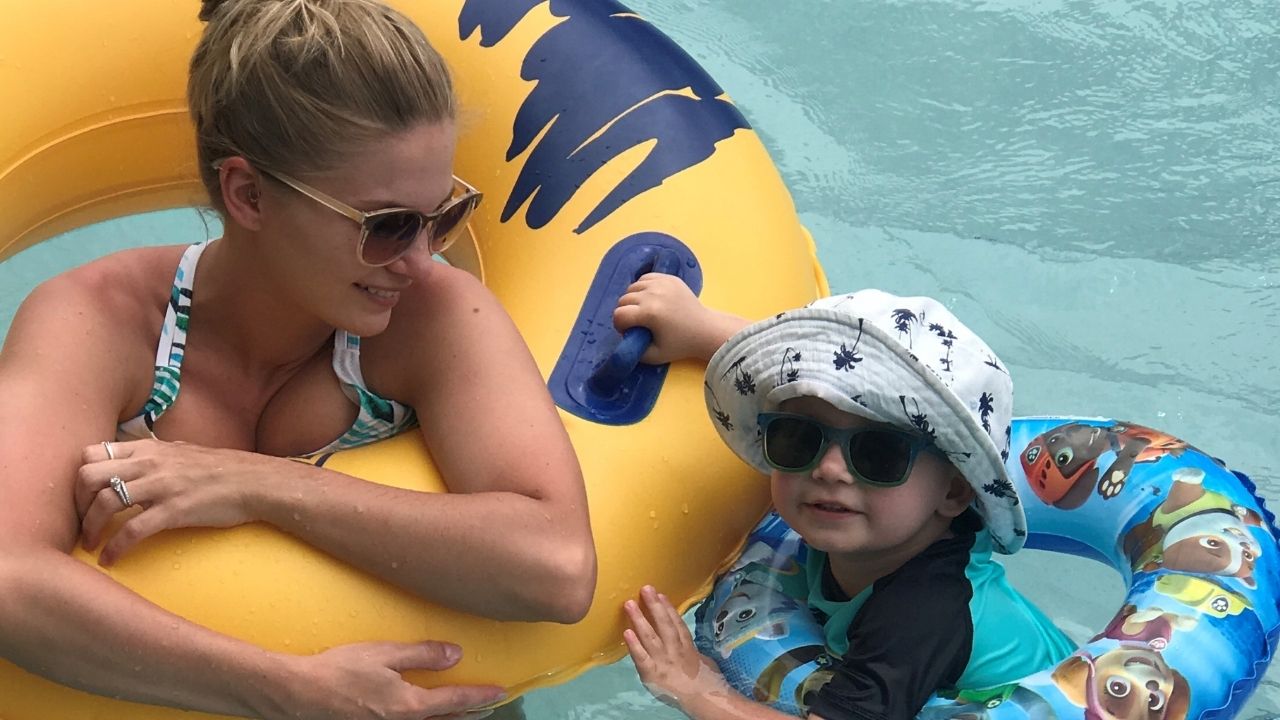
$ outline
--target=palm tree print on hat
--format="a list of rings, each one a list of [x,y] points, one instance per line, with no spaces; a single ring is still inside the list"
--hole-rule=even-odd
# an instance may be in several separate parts
[[[779,370],[778,386],[799,380],[799,369],[795,366],[801,359],[801,353],[793,347],[787,347],[783,354]]]
[[[914,413],[908,409],[905,395],[900,395],[899,397],[905,414],[911,425],[936,443],[937,439],[936,433],[932,427],[928,419],[928,415],[920,410],[918,399],[912,398],[915,409]]]
[[[938,448],[953,464],[967,462],[972,456],[972,452],[962,451],[952,451]]]
[[[732,432],[734,428],[730,415],[722,410],[714,391],[710,384],[704,382],[704,387],[712,399],[712,411],[716,420],[726,432]]]
[[[946,348],[946,355],[938,359],[945,371],[952,372],[951,358],[953,343],[956,337],[951,330],[945,329],[940,323],[930,323],[928,329],[940,338],[943,346]]]
[[[1000,453],[1002,460],[1003,461],[1007,462],[1010,454],[1011,436],[1011,425],[1007,425],[1005,431],[1005,440],[1004,447]]]
[[[993,406],[994,398],[990,393],[984,391],[980,397],[978,403],[978,407],[982,428],[990,435],[991,429],[989,419],[990,415],[995,411]]]
[[[1021,503],[1015,489],[1010,481],[1006,479],[997,477],[993,481],[982,486],[983,491],[995,497],[1003,499],[1012,499],[1015,506]]]
[[[858,395],[850,396],[850,400],[865,408],[869,407],[867,403],[863,399],[863,395],[859,393]]]
[[[853,345],[850,349],[845,343],[841,343],[840,348],[834,352],[834,359],[833,363],[836,370],[850,371],[854,369],[856,365],[864,359],[856,352],[862,338],[863,330],[863,320],[859,318],[858,325],[859,330],[857,338],[853,341]]]
[[[744,396],[756,394],[756,387],[753,377],[751,373],[742,369],[742,365],[746,360],[748,356],[742,356],[732,363],[721,376],[722,381],[731,372],[735,372],[734,384],[735,388],[739,394]]]
[[[913,323],[918,324],[923,322],[923,313],[919,316],[909,309],[905,308],[899,308],[891,312],[895,327],[898,330],[899,334],[906,335],[908,342],[908,349],[913,349],[912,343],[911,326]]]
[[[984,364],[1008,375],[1007,371],[1000,365],[998,359],[992,355],[988,354],[988,359],[984,363]]]

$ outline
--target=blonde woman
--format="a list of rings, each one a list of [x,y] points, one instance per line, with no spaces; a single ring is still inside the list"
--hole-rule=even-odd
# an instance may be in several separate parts
[[[344,646],[311,657],[275,654],[177,618],[67,555],[75,543],[101,548],[107,566],[162,529],[264,522],[432,601],[505,620],[575,622],[586,613],[594,590],[595,558],[579,465],[530,354],[496,299],[470,275],[431,260],[460,231],[480,194],[452,174],[455,102],[447,70],[420,30],[401,14],[373,0],[205,0],[200,16],[208,23],[191,61],[188,93],[203,181],[224,222],[224,237],[202,245],[135,249],[99,259],[45,282],[24,300],[0,354],[0,529],[0,656],[58,683],[126,700],[246,717],[275,718],[421,718],[449,715],[498,700],[498,687],[451,687],[427,691],[404,682],[400,670],[448,668],[464,649],[438,642]],[[437,496],[389,488],[284,458],[365,444],[401,432],[421,432],[451,493]],[[143,508],[109,538],[104,531],[113,516],[134,505]]]

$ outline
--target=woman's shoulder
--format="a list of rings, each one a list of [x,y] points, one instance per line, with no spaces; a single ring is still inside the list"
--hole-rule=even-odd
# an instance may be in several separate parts
[[[392,314],[387,330],[373,339],[378,344],[398,347],[416,340],[438,341],[441,337],[485,327],[495,322],[509,323],[510,319],[493,293],[474,276],[463,270],[442,264],[434,268],[425,281],[416,282],[404,291]]]
[[[69,300],[84,296],[92,297],[106,309],[119,310],[118,303],[130,303],[157,297],[167,298],[179,260],[187,246],[158,246],[122,250],[88,262],[59,274],[41,284],[31,295],[38,299],[53,298]]]
[[[82,332],[102,338],[120,338],[126,342],[134,342],[138,333],[148,336],[158,332],[183,246],[165,246],[125,250],[99,258],[59,274],[39,284],[23,302],[15,315],[11,333],[40,336]]]

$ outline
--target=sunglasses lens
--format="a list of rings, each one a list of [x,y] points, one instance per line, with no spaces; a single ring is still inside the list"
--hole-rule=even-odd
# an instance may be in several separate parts
[[[910,467],[913,455],[913,441],[910,435],[899,432],[884,430],[867,430],[853,436],[850,440],[849,453],[853,469],[865,482],[875,485],[894,486],[903,482]]]
[[[824,438],[822,428],[816,423],[803,418],[785,417],[776,417],[767,425],[764,436],[764,452],[766,460],[771,466],[784,471],[799,471],[808,467],[818,456],[822,448]]]
[[[366,264],[376,266],[385,265],[400,257],[411,247],[423,228],[423,215],[412,211],[397,211],[374,216],[367,221],[365,238],[362,249],[362,258]]]
[[[441,252],[448,248],[462,233],[465,228],[467,220],[478,203],[480,196],[472,196],[448,207],[435,219],[430,228],[429,232],[432,254]]]

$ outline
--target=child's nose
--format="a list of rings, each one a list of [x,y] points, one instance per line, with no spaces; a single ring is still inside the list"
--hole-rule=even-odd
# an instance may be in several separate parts
[[[838,445],[832,444],[826,448],[818,463],[810,473],[815,480],[826,482],[840,482],[852,484],[856,481],[849,471],[841,449]]]

